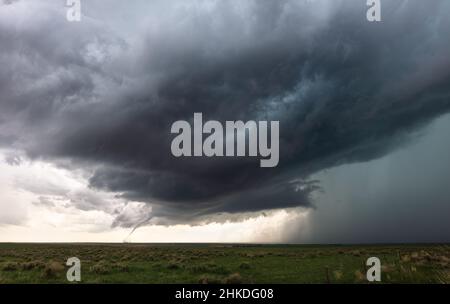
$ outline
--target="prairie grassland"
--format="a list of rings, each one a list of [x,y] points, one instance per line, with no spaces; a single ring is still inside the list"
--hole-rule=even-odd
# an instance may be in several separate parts
[[[367,283],[365,276],[366,270],[365,261],[372,256],[380,258],[382,265],[382,283],[450,283],[450,245],[400,245],[378,246],[351,246],[275,245],[203,244],[0,244],[0,283],[67,283],[65,262],[71,257],[78,257],[81,261],[82,283],[256,283]]]

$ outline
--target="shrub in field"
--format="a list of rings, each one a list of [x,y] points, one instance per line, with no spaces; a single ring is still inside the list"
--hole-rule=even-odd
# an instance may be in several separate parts
[[[209,270],[209,272],[217,274],[220,274],[225,275],[230,273],[230,270],[224,266],[223,265],[219,265],[221,266],[211,267]]]
[[[222,282],[218,278],[207,276],[203,276],[199,279],[199,283],[202,284],[221,284]]]
[[[401,258],[401,262],[407,263],[411,261],[411,257],[408,255],[403,255]]]
[[[354,274],[355,274],[355,278],[357,282],[361,282],[365,280],[365,276],[364,275],[360,270],[356,270]]]
[[[189,267],[189,269],[191,272],[198,273],[204,273],[208,272],[209,269],[208,268],[206,265],[196,265]]]
[[[333,273],[334,278],[339,281],[340,280],[341,280],[343,276],[343,272],[338,270],[335,270]]]
[[[225,278],[224,283],[227,284],[242,284],[243,282],[243,280],[240,274],[238,273],[234,273]]]
[[[126,254],[126,255],[123,256],[120,260],[124,262],[127,261],[128,261],[132,258],[130,256]]]
[[[164,264],[160,263],[155,263],[154,265],[153,263],[153,268],[155,269],[162,270],[160,269],[164,268]]]
[[[45,267],[45,266],[42,262],[32,261],[34,262],[29,261],[31,262],[27,262],[23,263],[20,265],[22,270],[27,271],[29,271],[35,269],[40,269]]]
[[[43,274],[44,274],[44,277],[49,278],[55,277],[60,273],[64,272],[65,268],[61,263],[57,262],[52,262],[48,264],[45,266]]]
[[[114,265],[114,268],[121,272],[128,272],[130,271],[129,266],[123,263],[118,263]]]
[[[244,262],[240,264],[239,268],[245,270],[247,270],[251,268],[250,264],[248,262]]]
[[[110,272],[110,267],[109,267],[103,262],[101,262],[97,264],[92,266],[90,269],[90,271],[96,274],[97,274],[101,275],[106,274]]]
[[[352,255],[356,257],[360,257],[361,256],[361,252],[357,250],[354,250],[352,253]]]
[[[450,264],[450,259],[448,257],[444,256],[440,256],[439,259],[441,263],[447,265],[449,262]]]
[[[168,264],[167,268],[171,270],[175,270],[180,268],[180,264],[179,264],[175,262],[172,262]]]
[[[20,266],[19,263],[13,262],[9,262],[7,263],[2,266],[2,270],[5,271],[14,271],[19,270]]]
[[[395,270],[395,266],[391,264],[385,264],[387,265],[382,265],[381,267],[382,273],[389,273],[394,271]]]

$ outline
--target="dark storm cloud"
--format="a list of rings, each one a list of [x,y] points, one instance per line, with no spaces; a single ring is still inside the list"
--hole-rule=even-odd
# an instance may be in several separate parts
[[[383,1],[383,23],[367,23],[365,1],[220,1],[211,5],[164,4],[155,1],[154,7],[139,1],[129,5],[128,10],[160,9],[165,13],[146,24],[146,28],[118,25],[103,14],[102,20],[95,20],[95,0],[88,16],[78,25],[66,23],[62,11],[46,2],[43,6],[25,0],[8,6],[10,10],[25,3],[43,11],[44,16],[15,27],[14,20],[0,22],[0,54],[1,122],[0,142],[7,138],[13,147],[26,150],[31,157],[40,157],[51,160],[68,159],[78,166],[92,166],[96,169],[90,181],[92,187],[121,193],[127,199],[155,204],[154,214],[177,218],[224,212],[242,212],[300,206],[311,207],[309,195],[317,186],[304,181],[314,172],[339,164],[373,159],[393,150],[404,142],[408,131],[423,125],[450,109],[450,67],[449,50],[450,8],[447,1]],[[177,120],[192,120],[193,112],[202,112],[205,120],[280,120],[280,162],[277,168],[260,168],[257,161],[245,158],[235,159],[173,158],[170,151],[170,125]]]

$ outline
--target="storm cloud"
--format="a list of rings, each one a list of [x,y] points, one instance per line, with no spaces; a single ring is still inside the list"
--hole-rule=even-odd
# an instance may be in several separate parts
[[[444,0],[422,1],[383,1],[383,21],[379,23],[366,22],[366,1],[294,1],[136,1],[124,4],[119,1],[85,1],[81,23],[69,23],[65,18],[66,7],[59,1],[21,1],[0,4],[0,145],[26,153],[29,158],[44,160],[90,171],[89,183],[92,188],[118,193],[124,199],[152,204],[152,215],[188,223],[202,216],[224,213],[241,213],[295,207],[314,207],[310,195],[321,187],[311,176],[321,170],[344,164],[374,160],[412,141],[411,131],[421,128],[450,110],[450,3]],[[177,120],[192,120],[193,112],[202,112],[205,120],[280,120],[280,164],[275,168],[260,168],[258,160],[248,158],[175,158],[170,151],[170,125]],[[132,225],[127,218],[122,225]]]

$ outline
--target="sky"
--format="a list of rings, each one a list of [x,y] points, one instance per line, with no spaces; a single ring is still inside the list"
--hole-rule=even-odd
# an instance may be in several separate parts
[[[366,0],[299,0],[259,1],[255,0],[81,1],[81,22],[69,22],[66,17],[68,8],[63,0],[0,0],[0,242],[198,242],[323,243],[450,242],[450,158],[450,114],[450,2],[443,0],[408,0],[382,1],[382,22],[368,22]],[[260,168],[259,160],[251,157],[175,157],[171,152],[171,125],[178,120],[192,121],[193,115],[200,112],[206,120],[279,121],[279,164],[272,168]]]

